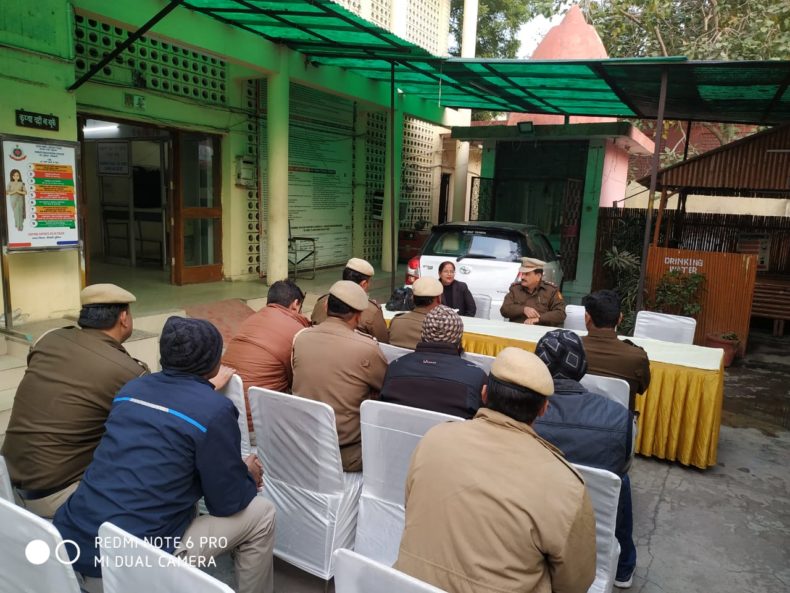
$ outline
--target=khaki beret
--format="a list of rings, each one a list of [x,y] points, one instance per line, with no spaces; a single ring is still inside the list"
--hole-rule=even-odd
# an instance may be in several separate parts
[[[419,277],[414,283],[412,288],[414,296],[421,297],[434,297],[443,294],[443,286],[438,279],[429,277]]]
[[[136,301],[136,297],[131,293],[123,289],[116,285],[104,283],[106,284],[95,284],[85,287],[80,294],[80,301],[82,306],[97,304],[128,304]]]
[[[373,267],[370,263],[363,259],[357,258],[352,258],[347,261],[346,267],[359,273],[370,277],[374,276],[375,271]]]
[[[334,283],[330,289],[329,294],[335,297],[356,311],[363,311],[368,307],[369,303],[367,295],[363,288],[354,282],[341,280]]]
[[[521,267],[519,271],[522,273],[526,273],[532,271],[536,269],[543,269],[547,263],[539,259],[523,257]]]
[[[530,389],[541,395],[550,396],[554,394],[554,383],[550,372],[547,366],[539,357],[532,353],[516,347],[507,347],[499,353],[492,364],[490,373],[498,379],[516,385]]]

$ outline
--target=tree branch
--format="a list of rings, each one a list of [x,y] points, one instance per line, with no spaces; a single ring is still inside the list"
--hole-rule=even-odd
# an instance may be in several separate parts
[[[661,34],[660,29],[657,25],[654,28],[657,39],[661,47],[663,55],[666,56],[670,55],[668,53],[662,37]]]
[[[640,28],[646,31],[647,29],[637,17],[622,9],[618,7],[617,10],[619,12],[624,16],[636,24]]]

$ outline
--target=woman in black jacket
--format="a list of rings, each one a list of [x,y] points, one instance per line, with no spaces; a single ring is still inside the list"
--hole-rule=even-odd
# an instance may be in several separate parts
[[[476,305],[468,286],[463,282],[455,280],[455,264],[451,261],[445,261],[440,264],[439,271],[439,278],[443,286],[442,304],[454,309],[458,310],[459,315],[464,316],[474,317],[476,313]]]

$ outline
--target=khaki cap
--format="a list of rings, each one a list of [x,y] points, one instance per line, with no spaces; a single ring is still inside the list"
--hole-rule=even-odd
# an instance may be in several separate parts
[[[346,267],[359,273],[370,277],[374,276],[375,271],[373,267],[370,263],[363,259],[357,258],[352,258],[347,261]]]
[[[95,284],[85,287],[80,294],[80,301],[82,306],[98,304],[127,304],[136,302],[136,298],[132,293],[113,284],[103,283],[105,284]]]
[[[369,303],[366,292],[357,284],[351,281],[340,280],[334,283],[330,289],[329,294],[337,298],[348,306],[357,311],[363,311],[368,307]]]
[[[522,273],[530,272],[536,269],[543,269],[547,263],[539,259],[523,257],[521,267],[519,271]]]
[[[492,364],[490,373],[498,379],[516,385],[527,388],[541,395],[550,396],[554,394],[554,383],[549,369],[539,357],[532,353],[516,347],[507,347],[499,353]]]
[[[414,282],[412,290],[413,290],[413,295],[419,297],[434,297],[443,294],[443,286],[438,279],[430,277],[420,277]]]

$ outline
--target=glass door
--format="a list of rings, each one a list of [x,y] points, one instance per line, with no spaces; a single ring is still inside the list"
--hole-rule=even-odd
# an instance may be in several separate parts
[[[175,177],[177,184],[173,212],[174,240],[174,250],[173,283],[184,284],[222,280],[221,225],[220,180],[220,139],[215,136],[197,133],[179,132],[177,136],[175,162],[177,170]]]

